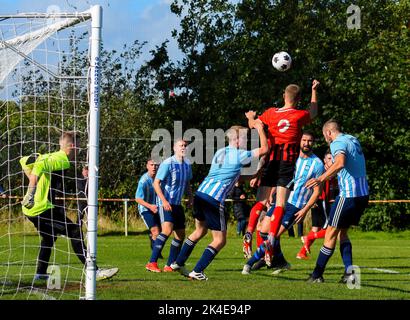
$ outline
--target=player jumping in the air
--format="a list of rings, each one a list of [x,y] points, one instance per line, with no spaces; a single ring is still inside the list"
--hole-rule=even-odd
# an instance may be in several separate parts
[[[275,274],[291,268],[285,259],[281,250],[280,243],[280,236],[296,223],[300,222],[315,203],[321,192],[321,186],[316,186],[313,190],[305,187],[306,182],[313,177],[319,177],[324,171],[324,167],[322,162],[312,151],[314,140],[312,133],[304,132],[300,142],[300,153],[296,163],[296,171],[294,181],[294,190],[291,192],[285,208],[285,214],[283,218],[282,223],[273,244],[273,252],[274,256],[273,261],[270,257],[266,262],[268,265],[273,264]],[[252,266],[262,258],[266,250],[266,243],[263,243],[258,249],[253,256],[245,265],[241,274],[249,274]]]
[[[311,103],[309,111],[303,110],[299,110],[295,107],[300,99],[300,90],[299,86],[292,84],[286,87],[283,97],[285,104],[283,108],[270,108],[255,120],[256,114],[254,111],[249,111],[246,115],[249,127],[252,129],[257,122],[264,124],[268,126],[269,137],[271,148],[269,157],[269,161],[263,173],[258,193],[257,201],[252,209],[250,214],[247,232],[244,237],[243,248],[245,256],[251,256],[252,234],[256,226],[260,212],[264,209],[272,188],[276,185],[276,205],[273,213],[269,230],[270,239],[277,235],[284,212],[284,208],[290,192],[289,185],[293,178],[295,165],[299,152],[299,146],[303,126],[310,123],[312,119],[318,114],[317,88],[320,82],[313,80],[312,89]]]

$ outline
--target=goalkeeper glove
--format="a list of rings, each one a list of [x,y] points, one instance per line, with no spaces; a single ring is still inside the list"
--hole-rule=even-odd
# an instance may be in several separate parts
[[[36,191],[36,187],[28,187],[28,189],[25,196],[24,197],[21,203],[25,208],[30,209],[34,206],[34,196]]]

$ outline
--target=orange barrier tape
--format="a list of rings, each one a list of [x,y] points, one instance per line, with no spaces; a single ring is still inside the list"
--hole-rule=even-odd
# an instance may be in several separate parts
[[[137,200],[135,199],[125,198],[121,199],[115,198],[116,199],[104,198],[99,198],[98,201],[101,202],[134,202]],[[410,203],[410,200],[369,200],[369,203],[373,203],[377,204],[382,203]],[[58,197],[55,199],[59,200],[74,201],[80,200],[78,201],[87,201],[87,199],[85,198],[75,198],[71,197],[67,198],[62,198]],[[226,199],[226,202],[240,201],[249,202],[254,202],[257,200],[255,199],[250,199],[238,200]],[[3,199],[22,199],[22,197],[14,196],[8,196],[2,195],[4,196],[0,196],[0,201],[3,197]],[[188,201],[187,199],[183,199],[184,202]],[[329,202],[333,202],[335,201],[331,201]]]

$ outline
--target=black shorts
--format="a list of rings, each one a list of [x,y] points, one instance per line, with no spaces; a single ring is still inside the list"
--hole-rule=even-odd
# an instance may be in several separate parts
[[[280,160],[270,160],[262,169],[262,174],[260,186],[273,187],[278,186],[287,188],[291,190],[293,189],[293,186],[289,184],[293,180],[295,168],[295,162],[286,161]]]
[[[312,227],[325,228],[327,225],[328,215],[325,201],[321,200],[318,200],[316,204],[317,206],[312,207],[311,212],[312,223]]]
[[[63,235],[67,236],[71,238],[77,238],[80,234],[80,230],[78,224],[71,221],[65,214],[65,210],[55,207],[57,208],[47,210],[39,215],[34,217],[26,216],[34,225],[39,232],[41,236],[50,237],[55,237],[59,235]]]

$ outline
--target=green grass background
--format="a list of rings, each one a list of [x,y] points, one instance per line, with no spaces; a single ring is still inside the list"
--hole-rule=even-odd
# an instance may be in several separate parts
[[[189,299],[208,300],[212,299],[255,300],[265,299],[272,300],[331,299],[343,300],[372,299],[410,299],[410,231],[391,233],[383,233],[351,231],[351,237],[353,248],[354,264],[361,267],[361,289],[350,289],[338,282],[343,272],[343,264],[337,247],[329,263],[325,273],[325,284],[309,284],[304,282],[313,268],[323,240],[319,240],[313,245],[311,258],[306,261],[297,260],[295,256],[301,246],[301,240],[283,235],[282,246],[283,251],[293,269],[274,277],[266,267],[245,277],[240,273],[245,262],[241,250],[241,238],[234,233],[234,226],[230,226],[227,245],[217,256],[205,272],[210,280],[206,282],[196,282],[188,280],[177,273],[151,273],[146,271],[144,267],[150,255],[148,235],[143,229],[131,231],[127,238],[121,231],[105,232],[98,237],[98,266],[103,267],[117,267],[121,270],[115,278],[97,283],[97,299],[118,300],[180,300]],[[47,290],[45,283],[32,283],[40,239],[33,230],[10,230],[0,238],[0,299],[77,299],[85,293],[81,283],[85,281],[82,266],[73,253],[68,239],[59,237],[51,258],[52,263],[59,266],[61,273],[61,290]],[[209,234],[196,247],[187,263],[188,268],[192,269],[211,239]],[[388,273],[370,269],[371,268],[387,269],[398,273]],[[167,258],[169,251],[169,240],[162,254]],[[159,265],[163,267],[167,260],[159,260]]]

